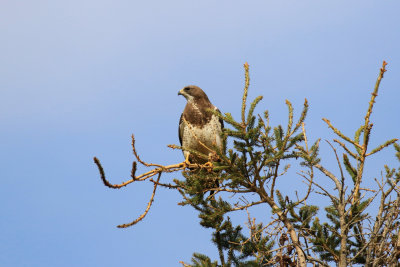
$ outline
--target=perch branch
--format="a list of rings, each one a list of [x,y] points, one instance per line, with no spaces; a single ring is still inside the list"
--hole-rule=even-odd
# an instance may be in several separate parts
[[[131,175],[132,179],[126,181],[119,184],[113,184],[109,182],[106,178],[104,170],[98,158],[94,157],[94,161],[97,166],[99,170],[101,179],[106,187],[115,189],[119,189],[126,186],[131,183],[137,181],[143,181],[148,179],[158,174],[165,172],[169,173],[178,171],[183,170],[187,168],[204,168],[206,169],[213,168],[207,165],[193,164],[187,164],[184,162],[179,163],[165,166],[159,164],[147,163],[140,159],[135,147],[135,139],[133,134],[132,137],[132,150],[135,157],[138,162],[147,167],[157,167],[140,175],[136,175],[136,170],[137,168],[135,160],[132,165]],[[180,147],[169,145],[169,147],[174,149]]]
[[[105,176],[104,170],[99,160],[95,157],[94,156],[94,161],[98,168],[100,173],[100,176],[105,186],[115,189],[119,189],[135,181],[143,181],[147,179],[163,172],[173,172],[185,169],[186,165],[183,161],[182,163],[165,166],[159,167],[161,168],[156,168],[152,170],[142,174],[138,176],[132,176],[135,177],[131,179],[120,184],[113,184],[108,181]],[[197,167],[197,165],[195,164],[190,164],[189,167]],[[193,165],[195,166],[190,166]]]

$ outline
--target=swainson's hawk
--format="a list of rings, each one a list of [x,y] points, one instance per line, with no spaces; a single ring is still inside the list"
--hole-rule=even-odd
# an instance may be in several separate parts
[[[219,112],[218,108],[211,104],[207,96],[202,89],[197,86],[191,85],[185,87],[179,91],[178,95],[182,95],[186,98],[187,103],[180,118],[179,127],[179,139],[182,147],[199,152],[208,156],[208,160],[187,151],[183,151],[186,161],[193,163],[203,164],[209,161],[212,156],[216,154],[212,151],[224,151],[223,146],[223,142],[221,136],[222,130],[224,126],[222,121],[218,116],[207,110],[210,109]]]

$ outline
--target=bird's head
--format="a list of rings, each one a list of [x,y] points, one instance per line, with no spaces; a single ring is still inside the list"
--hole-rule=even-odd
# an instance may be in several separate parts
[[[208,97],[200,87],[193,85],[188,85],[190,86],[186,86],[179,91],[178,94],[184,96],[187,100],[188,101],[198,100],[203,99],[208,101]]]

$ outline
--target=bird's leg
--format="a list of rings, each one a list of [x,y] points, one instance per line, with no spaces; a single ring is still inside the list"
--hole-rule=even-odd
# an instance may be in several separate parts
[[[185,159],[184,163],[186,166],[187,167],[191,164],[189,160],[190,153],[187,153],[187,155]]]
[[[203,166],[207,168],[212,170],[213,168],[214,167],[212,162],[214,162],[219,161],[219,157],[215,151],[211,152],[210,152],[208,156],[208,160]]]
[[[211,161],[207,161],[209,162],[206,162],[203,166],[208,169],[211,170],[213,169],[213,163]]]
[[[208,161],[202,166],[204,167],[209,171],[211,171],[213,169],[213,165],[212,161],[213,161],[211,156],[209,155]]]

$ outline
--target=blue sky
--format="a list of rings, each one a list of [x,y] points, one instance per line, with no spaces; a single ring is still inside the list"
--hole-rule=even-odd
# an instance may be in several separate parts
[[[179,260],[189,262],[193,252],[202,252],[216,258],[217,254],[210,242],[210,231],[199,227],[196,211],[175,205],[180,201],[179,193],[165,189],[159,189],[154,205],[145,220],[134,227],[123,230],[115,228],[117,224],[131,221],[144,210],[152,189],[151,184],[139,183],[114,191],[103,186],[92,160],[94,155],[101,159],[109,179],[115,183],[128,179],[132,157],[129,136],[135,134],[139,152],[146,161],[168,164],[182,161],[181,152],[167,149],[167,144],[178,144],[177,123],[186,101],[177,95],[178,90],[189,84],[200,85],[220,111],[239,115],[243,81],[243,62],[249,62],[251,79],[250,98],[260,95],[265,96],[257,111],[270,110],[272,125],[287,123],[285,99],[289,99],[299,113],[305,97],[309,101],[310,109],[306,124],[310,140],[333,137],[321,118],[326,117],[351,137],[362,121],[382,60],[389,62],[372,118],[374,123],[372,147],[392,137],[400,137],[399,108],[400,90],[400,19],[398,15],[400,4],[397,0],[379,1],[154,1],[14,1],[2,0],[0,11],[0,176],[2,184],[0,188],[0,266],[179,266]],[[384,162],[395,166],[393,148],[371,159],[368,178],[379,177]],[[293,183],[301,184],[301,179],[294,174],[281,181],[282,191],[293,192]],[[327,144],[322,142],[321,154],[331,157]],[[177,174],[163,177],[164,181],[182,177]]]

